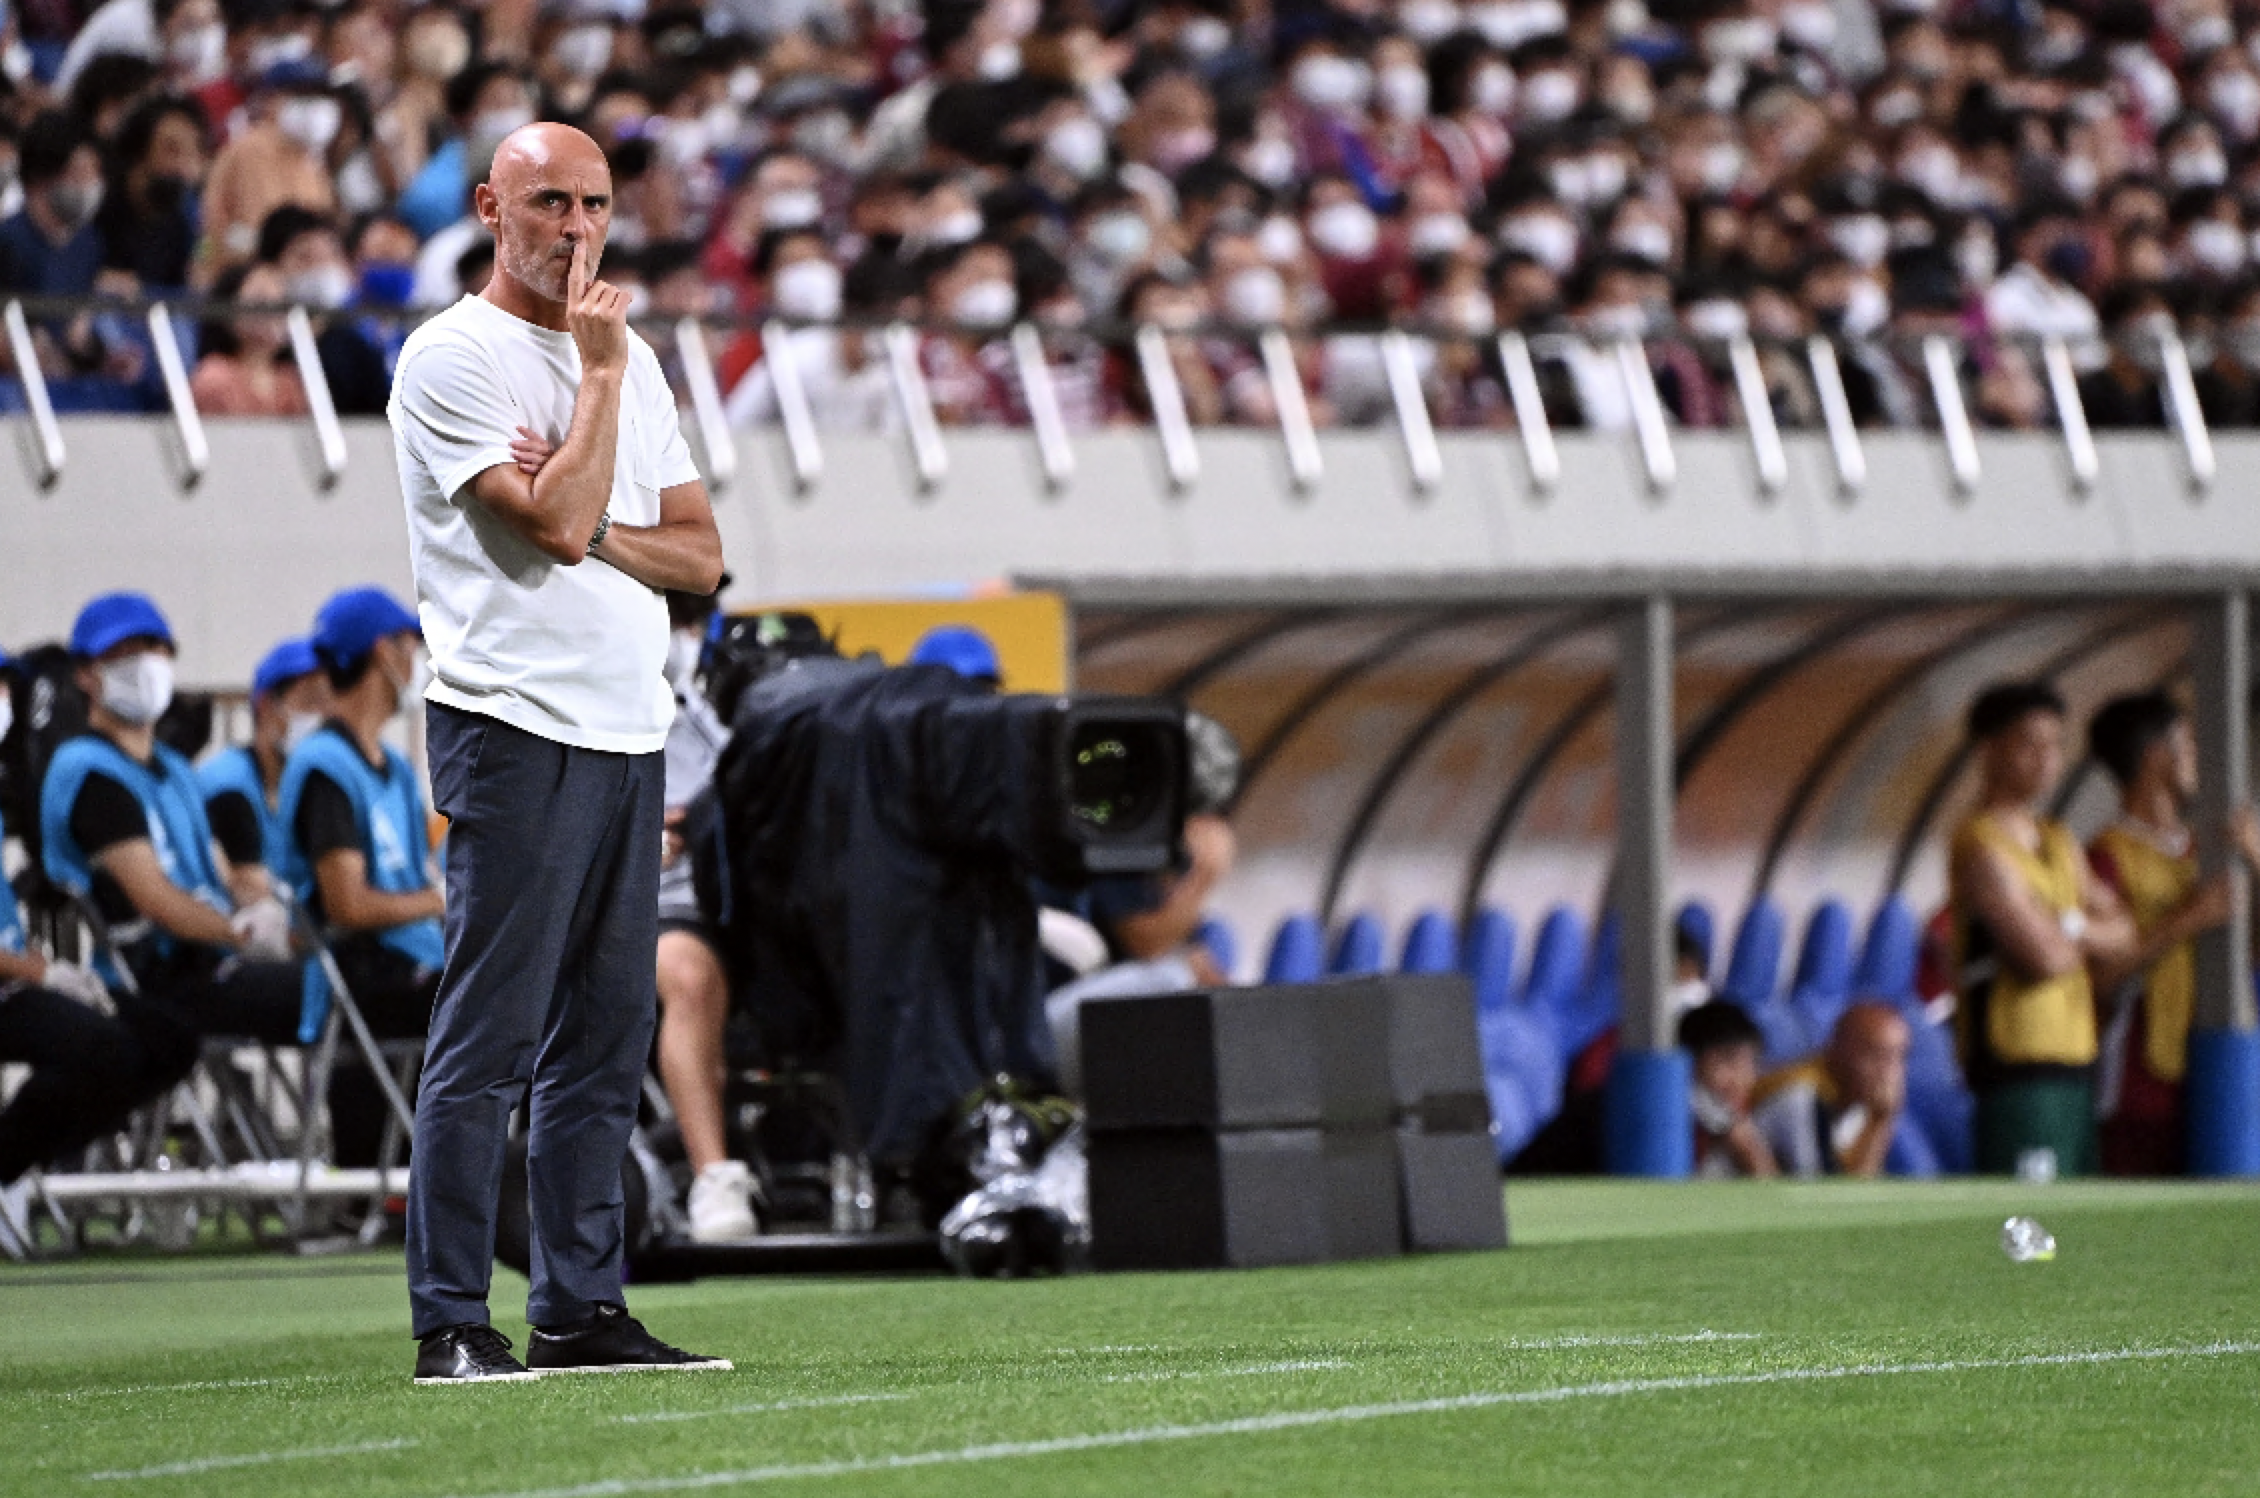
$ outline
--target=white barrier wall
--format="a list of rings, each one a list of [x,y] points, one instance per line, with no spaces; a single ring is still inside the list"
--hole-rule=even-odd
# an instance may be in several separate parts
[[[1675,433],[1679,480],[1667,493],[1650,492],[1630,435],[1561,434],[1562,481],[1550,495],[1533,490],[1513,433],[1444,434],[1441,483],[1418,494],[1393,430],[1322,434],[1324,477],[1306,493],[1292,486],[1276,433],[1203,430],[1198,482],[1172,495],[1152,433],[1122,429],[1075,440],[1076,477],[1058,494],[1044,488],[1027,432],[949,430],[947,477],[923,494],[899,437],[825,438],[822,482],[796,495],[781,434],[742,433],[738,477],[717,504],[737,604],[767,597],[902,593],[1012,576],[1058,582],[1082,597],[1125,601],[1559,596],[1644,588],[1765,593],[2177,591],[2260,574],[2260,435],[2219,435],[2220,478],[2208,492],[2189,487],[2181,445],[2165,433],[2098,437],[2102,472],[2092,492],[2073,488],[2061,443],[2048,434],[1981,437],[1982,478],[1966,497],[1952,490],[1943,444],[1923,433],[1865,434],[1869,482],[1857,497],[1838,494],[1830,450],[1819,435],[1788,436],[1789,485],[1762,495],[1741,433]],[[184,686],[239,684],[268,643],[304,626],[324,595],[350,583],[411,584],[389,435],[381,421],[347,422],[349,469],[334,491],[318,488],[311,430],[295,423],[211,420],[212,470],[199,489],[182,490],[163,421],[88,417],[63,422],[69,456],[59,483],[42,493],[20,455],[0,453],[0,640],[12,648],[61,634],[83,599],[106,588],[141,587],[162,600],[182,634]]]

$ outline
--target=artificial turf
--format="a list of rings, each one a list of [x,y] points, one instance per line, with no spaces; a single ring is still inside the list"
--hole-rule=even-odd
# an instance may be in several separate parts
[[[1009,1284],[920,1279],[715,1281],[631,1290],[631,1305],[663,1336],[736,1359],[736,1373],[583,1377],[481,1388],[413,1388],[398,1259],[100,1258],[0,1271],[0,1491],[45,1494],[480,1494],[673,1492],[1227,1494],[1608,1493],[2083,1494],[2260,1492],[2260,1187],[1978,1183],[1677,1185],[1588,1183],[1515,1186],[1508,1196],[1518,1246],[1502,1253],[1235,1274],[1093,1277]],[[2038,1214],[2062,1243],[2055,1262],[2012,1265],[1996,1245],[2002,1217]],[[498,1322],[515,1337],[522,1280],[497,1283]]]

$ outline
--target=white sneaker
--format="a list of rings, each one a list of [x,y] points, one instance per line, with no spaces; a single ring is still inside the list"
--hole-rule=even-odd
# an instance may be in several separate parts
[[[36,1243],[32,1222],[36,1208],[32,1201],[33,1178],[27,1174],[10,1185],[0,1188],[0,1256],[18,1260],[28,1259]]]
[[[689,1189],[687,1206],[692,1240],[701,1243],[725,1243],[756,1237],[758,1228],[752,1204],[752,1177],[747,1165],[738,1160],[723,1160],[700,1170]]]

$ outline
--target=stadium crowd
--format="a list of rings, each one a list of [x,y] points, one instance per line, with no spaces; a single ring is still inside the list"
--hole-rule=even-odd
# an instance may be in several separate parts
[[[1607,340],[1644,337],[1666,407],[1691,428],[1739,420],[1725,339],[1753,334],[1778,418],[1813,425],[1819,402],[1798,339],[1835,338],[1856,419],[1902,426],[1932,419],[1919,338],[1955,334],[1972,419],[1997,428],[2043,427],[2055,418],[2034,335],[2070,339],[2089,422],[2110,427],[2163,421],[2159,333],[2182,330],[2209,422],[2260,423],[2260,17],[2227,0],[1466,0],[927,0],[503,0],[454,6],[372,0],[18,0],[0,54],[0,290],[61,297],[205,294],[220,302],[301,302],[325,314],[320,356],[341,412],[379,411],[405,319],[482,285],[491,254],[467,204],[497,140],[537,116],[582,123],[611,154],[618,198],[605,274],[630,288],[664,356],[674,318],[729,319],[717,358],[733,421],[767,421],[777,408],[758,325],[783,317],[819,425],[866,431],[900,419],[873,324],[922,319],[922,364],[941,420],[974,425],[1026,419],[1004,327],[1022,318],[1040,325],[1071,429],[1142,418],[1150,401],[1123,328],[1158,324],[1195,423],[1269,423],[1277,413],[1254,330],[1286,327],[1319,424],[1379,422],[1391,409],[1375,326],[1408,326],[1438,424],[1483,427],[1513,418],[1491,331],[1582,335],[1538,342],[1540,388],[1556,423],[1615,426],[1630,416]],[[41,360],[67,406],[161,406],[145,330],[132,316],[88,310],[40,321]],[[278,316],[214,317],[201,333],[195,392],[209,411],[294,414],[306,401]]]

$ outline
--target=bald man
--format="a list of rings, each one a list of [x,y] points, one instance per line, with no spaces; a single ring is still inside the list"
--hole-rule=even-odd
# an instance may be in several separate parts
[[[660,864],[664,743],[675,705],[664,675],[670,628],[661,590],[711,594],[723,572],[719,538],[655,354],[627,325],[625,294],[598,279],[613,200],[608,162],[591,138],[565,126],[538,123],[505,138],[474,204],[496,247],[491,282],[418,328],[402,349],[389,407],[432,677],[425,694],[433,802],[448,819],[445,957],[417,1106],[408,1215],[408,1266],[419,1384],[511,1380],[572,1371],[731,1366],[682,1352],[648,1335],[623,1305],[623,1164],[655,1021],[656,887]],[[508,1117],[528,1097],[532,1278],[526,1363],[490,1325],[487,1301]],[[555,449],[533,474],[520,469],[513,443]]]
[[[1808,1177],[1831,1173],[1870,1178],[1881,1175],[1904,1103],[1906,1070],[1911,1035],[1907,1020],[1888,1004],[1862,1000],[1843,1012],[1822,1055],[1769,1075],[1758,1086],[1752,1119],[1786,1174]]]

